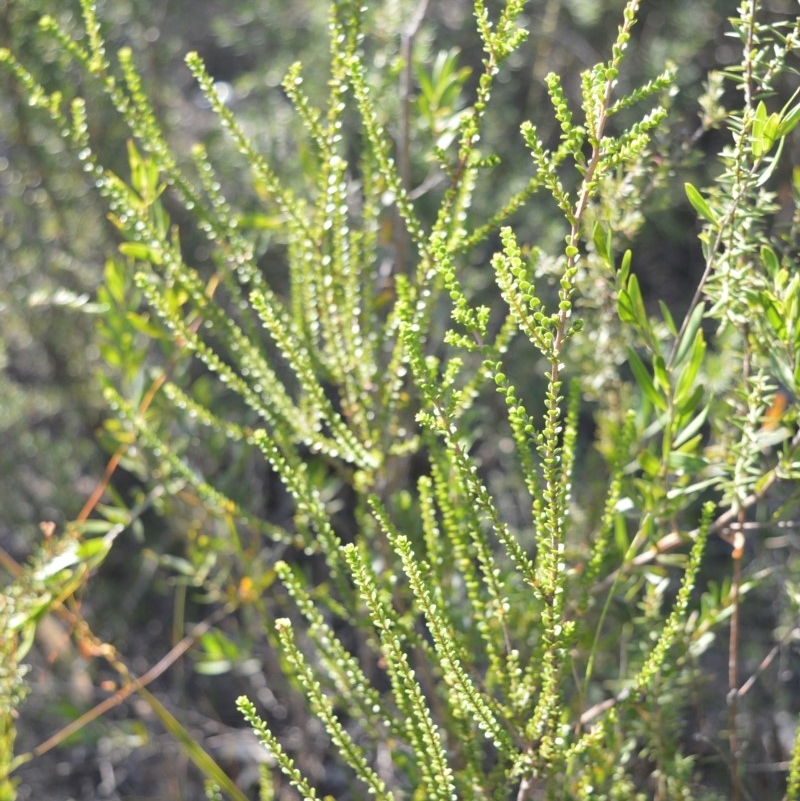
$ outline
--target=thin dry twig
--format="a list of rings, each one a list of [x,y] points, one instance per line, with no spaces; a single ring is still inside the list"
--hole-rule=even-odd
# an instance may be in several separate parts
[[[218,609],[204,620],[193,627],[192,631],[180,641],[157,663],[141,677],[130,680],[112,695],[57,732],[35,748],[29,754],[20,756],[21,763],[31,758],[41,756],[96,719],[121,703],[132,694],[144,688],[163,673],[194,645],[196,641],[215,624],[233,611],[231,606],[227,605]]]

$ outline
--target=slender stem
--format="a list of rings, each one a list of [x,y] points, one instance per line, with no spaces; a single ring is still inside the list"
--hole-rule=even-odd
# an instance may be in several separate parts
[[[225,606],[218,609],[203,621],[195,626],[192,631],[179,642],[155,665],[142,676],[127,683],[116,692],[44,741],[31,751],[30,757],[39,757],[58,745],[71,735],[85,727],[89,723],[121,703],[132,694],[145,687],[164,672],[190,648],[205,633],[216,623],[231,612],[231,607]]]
[[[738,707],[738,651],[741,573],[741,547],[735,547],[733,554],[733,574],[731,590],[731,605],[732,609],[729,642],[728,678],[729,686],[728,702],[729,724],[729,744],[731,756],[731,801],[739,801],[741,782],[739,773],[740,759],[737,725]],[[742,533],[737,533],[735,537],[743,539]],[[742,519],[744,513],[740,513]]]
[[[413,43],[425,17],[430,0],[421,0],[409,24],[401,35],[401,54],[403,66],[399,78],[400,110],[400,128],[397,146],[398,173],[403,190],[409,195],[411,190],[411,166],[410,147],[412,108]],[[408,265],[408,235],[403,226],[400,214],[397,212],[395,229],[396,269],[398,273],[404,273],[410,269]]]

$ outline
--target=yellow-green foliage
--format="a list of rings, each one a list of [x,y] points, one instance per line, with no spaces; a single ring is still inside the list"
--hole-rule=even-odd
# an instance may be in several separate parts
[[[172,495],[188,494],[208,511],[207,528],[179,568],[210,601],[259,614],[261,634],[281,653],[286,676],[323,724],[338,758],[358,781],[358,794],[383,799],[670,799],[702,797],[679,733],[681,691],[713,632],[746,588],[740,576],[714,603],[701,597],[700,567],[709,536],[725,535],[739,549],[744,519],[763,510],[772,492],[800,477],[794,410],[769,427],[763,421],[778,388],[800,391],[800,337],[795,240],[773,236],[774,198],[767,188],[785,141],[800,117],[795,98],[779,108],[770,91],[797,41],[797,27],[755,23],[767,12],[743,6],[733,30],[743,42],[742,66],[724,76],[740,105],[727,113],[709,89],[706,114],[731,133],[718,180],[709,189],[685,188],[701,222],[706,271],[683,320],[649,306],[636,276],[636,253],[618,251],[642,213],[636,183],[653,168],[652,137],[669,116],[676,68],[623,93],[618,89],[640,4],[628,1],[608,58],[582,73],[580,104],[567,98],[564,75],[545,79],[560,135],[543,142],[540,121],[523,123],[520,136],[530,155],[524,189],[507,197],[498,185],[491,216],[475,212],[475,187],[490,180],[499,160],[483,137],[496,79],[525,39],[521,2],[507,2],[496,12],[476,0],[474,16],[485,58],[471,90],[454,50],[443,54],[432,71],[413,63],[424,90],[414,137],[387,114],[370,61],[370,8],[342,0],[331,3],[328,100],[317,108],[297,64],[283,85],[304,128],[302,183],[282,177],[280,166],[268,162],[221,97],[199,54],[185,60],[241,162],[241,181],[251,187],[257,210],[236,208],[204,144],[176,154],[162,132],[129,50],[107,53],[94,5],[82,0],[86,36],[73,41],[48,17],[40,28],[99,86],[130,130],[128,177],[114,174],[101,159],[84,99],[49,91],[6,49],[0,61],[71,145],[103,199],[122,242],[97,296],[108,311],[98,325],[105,361],[104,394],[116,417],[104,432],[142,478]],[[214,482],[215,457],[264,459],[292,498],[290,519],[264,520],[255,504]],[[239,707],[287,780],[305,799],[319,796],[253,702],[241,697]],[[520,241],[515,227],[534,196],[546,203],[562,243]],[[192,263],[173,213],[179,203],[214,255],[206,266]],[[19,702],[18,628],[4,634],[9,706]],[[404,158],[437,175],[427,192],[410,184]],[[221,636],[205,645],[226,663],[237,657]],[[800,793],[800,751],[796,748],[787,799]],[[589,443],[579,431],[581,415],[592,415],[597,435]],[[5,717],[3,760],[11,765],[12,720]],[[154,403],[146,394],[156,365],[164,368]],[[501,466],[483,463],[487,440],[503,455]],[[283,254],[259,251],[265,234],[283,243]],[[61,598],[44,586],[39,601],[46,606]],[[107,549],[92,549],[76,561],[103,558]]]

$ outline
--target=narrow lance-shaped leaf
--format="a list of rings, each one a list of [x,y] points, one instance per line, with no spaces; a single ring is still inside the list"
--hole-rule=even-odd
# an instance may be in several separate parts
[[[628,363],[641,390],[644,395],[654,406],[663,411],[667,410],[667,403],[666,399],[658,390],[652,379],[648,370],[638,355],[632,348],[627,348],[628,359]]]
[[[681,365],[686,356],[691,352],[700,327],[704,319],[706,307],[704,303],[699,303],[692,311],[684,332],[678,345],[676,353],[673,360],[673,367]]]
[[[684,186],[687,197],[693,207],[698,214],[713,225],[717,225],[717,220],[707,201],[703,198],[701,194],[692,184],[687,182]]]

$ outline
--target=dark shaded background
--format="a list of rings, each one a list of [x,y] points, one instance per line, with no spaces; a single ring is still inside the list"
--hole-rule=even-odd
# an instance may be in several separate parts
[[[21,97],[18,88],[3,72],[0,83],[0,544],[21,562],[38,541],[40,521],[65,522],[75,517],[102,472],[107,457],[96,434],[108,412],[99,394],[95,373],[101,369],[92,304],[106,258],[118,244],[101,204],[51,125]],[[229,104],[290,183],[298,156],[298,128],[279,82],[293,60],[305,63],[306,87],[325,86],[326,3],[297,0],[291,3],[243,0],[110,0],[98,4],[110,50],[129,44],[179,156],[197,139],[206,142],[227,180],[230,197],[246,206],[255,202],[236,181],[242,163],[232,153],[182,61],[185,51],[197,50],[230,97]],[[722,0],[662,0],[644,4],[621,81],[621,92],[661,71],[668,58],[680,65],[675,112],[654,147],[676,163],[668,188],[645,206],[646,222],[631,244],[649,303],[663,298],[678,317],[687,306],[702,266],[693,213],[682,192],[684,180],[703,186],[715,170],[714,156],[725,140],[711,133],[699,137],[698,99],[706,72],[737,62],[736,42],[725,35],[736,4]],[[19,798],[43,801],[66,799],[200,798],[198,776],[143,703],[133,699],[81,732],[74,740],[20,770]],[[617,0],[536,0],[527,5],[528,41],[501,74],[487,133],[505,158],[497,182],[506,182],[503,198],[527,170],[528,156],[517,133],[521,121],[533,118],[545,138],[555,133],[543,81],[546,72],[559,71],[574,97],[580,70],[607,56],[624,6]],[[247,786],[262,756],[233,708],[233,698],[244,692],[259,699],[278,723],[278,734],[310,743],[299,762],[322,792],[340,793],[342,779],[324,760],[328,736],[285,689],[273,654],[254,644],[250,660],[221,677],[194,674],[191,659],[164,675],[150,688],[181,717],[188,729]],[[100,636],[117,645],[134,671],[144,673],[171,645],[174,621],[199,619],[202,610],[176,607],[182,593],[132,537],[121,540],[95,580],[82,610]],[[57,622],[46,621],[32,657],[32,693],[20,719],[19,751],[29,750],[101,697],[102,669],[83,659]],[[751,786],[763,801],[781,796],[782,774],[773,767],[787,752],[798,700],[796,681],[792,675],[776,686],[760,686],[748,722],[762,767],[754,770]],[[24,62],[39,65],[45,82],[64,80],[56,53],[35,32],[42,13],[56,14],[68,28],[80,29],[77,2],[0,0],[0,45],[10,47]],[[476,76],[481,56],[468,1],[434,0],[417,45],[430,53],[458,46]],[[280,517],[281,495],[262,469],[246,462],[220,467],[219,482],[263,499],[264,514]],[[92,120],[109,167],[125,175],[125,131],[93,87],[85,90],[97,103]],[[147,516],[142,520],[148,547],[162,553],[180,553],[186,529],[203,521]],[[400,2],[378,14],[374,52],[397,54],[397,31],[413,13],[414,3]],[[515,222],[520,240],[546,242],[559,235],[535,214],[535,209]],[[141,485],[137,474],[121,470],[114,481],[117,491],[131,499]],[[773,629],[783,612],[763,603],[753,631]],[[723,781],[725,768],[708,748],[708,778]],[[209,256],[200,238],[184,245],[198,265]],[[708,676],[724,675],[726,654],[709,656]],[[716,724],[715,709],[688,725],[696,733]],[[771,10],[788,15],[798,10],[790,0],[773,0]],[[497,200],[487,186],[479,203],[488,211]],[[751,663],[765,653],[762,639],[755,635]]]

